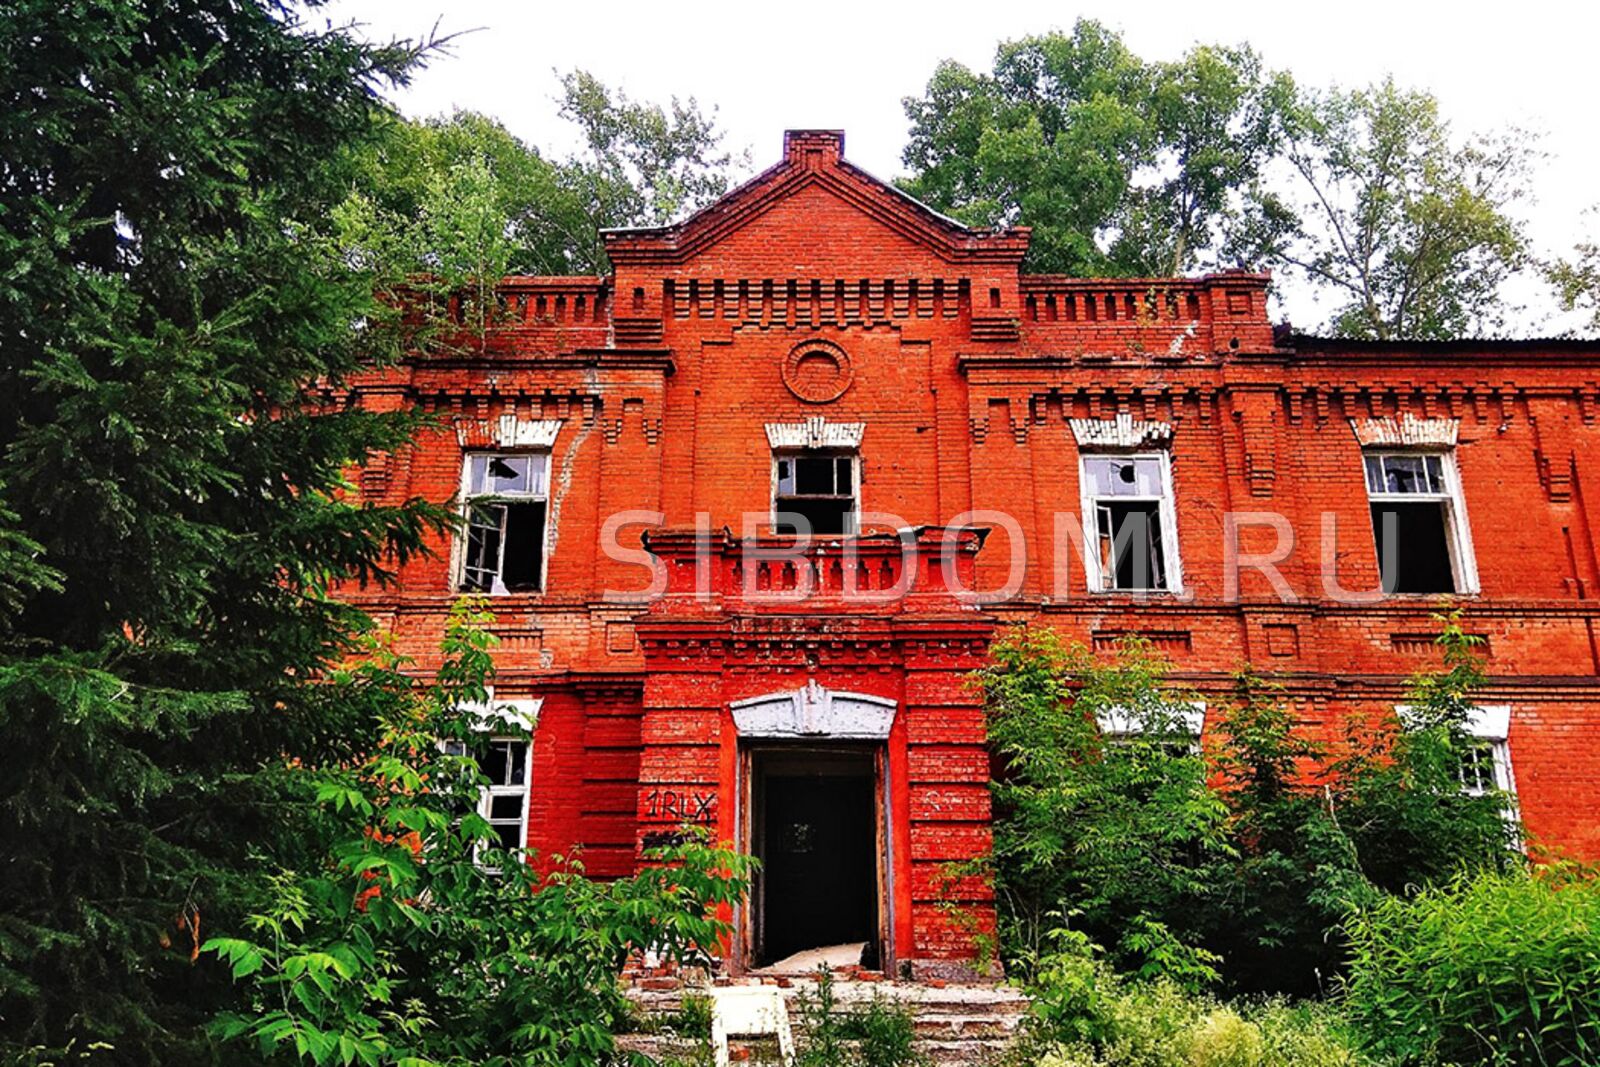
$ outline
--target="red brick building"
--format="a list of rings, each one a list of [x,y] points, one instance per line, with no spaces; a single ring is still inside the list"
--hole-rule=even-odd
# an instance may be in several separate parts
[[[1309,731],[1333,732],[1346,714],[1402,701],[1406,674],[1432,662],[1436,593],[1454,593],[1485,645],[1493,681],[1481,718],[1483,780],[1514,786],[1531,838],[1600,858],[1600,774],[1599,499],[1586,473],[1600,468],[1600,345],[1564,341],[1371,343],[1288,335],[1268,323],[1265,275],[1099,281],[1020,273],[1028,231],[973,231],[933,212],[845,162],[838,132],[790,131],[778,164],[680,225],[608,234],[612,276],[507,278],[497,325],[471,358],[428,358],[358,385],[364,404],[433,410],[445,427],[362,471],[367,495],[462,500],[468,531],[404,572],[398,592],[353,594],[426,667],[458,590],[489,591],[500,637],[496,694],[537,720],[531,755],[506,744],[488,811],[505,836],[547,853],[579,851],[592,874],[628,873],[647,844],[692,820],[764,858],[765,875],[738,917],[732,964],[750,967],[806,946],[861,939],[882,964],[928,973],[973,955],[973,934],[994,920],[981,882],[945,883],[945,864],[985,852],[990,834],[982,710],[967,680],[997,628],[1034,619],[1095,647],[1135,632],[1154,641],[1201,692],[1220,690],[1243,660],[1282,675]],[[796,551],[798,515],[817,535]]]

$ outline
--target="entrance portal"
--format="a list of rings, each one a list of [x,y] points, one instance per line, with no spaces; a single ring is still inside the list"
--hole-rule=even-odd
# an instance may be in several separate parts
[[[881,810],[877,798],[876,747],[856,745],[822,749],[777,747],[752,751],[753,850],[762,863],[755,886],[754,961],[759,967],[804,951],[863,942],[862,964],[878,966],[880,957],[879,899]]]

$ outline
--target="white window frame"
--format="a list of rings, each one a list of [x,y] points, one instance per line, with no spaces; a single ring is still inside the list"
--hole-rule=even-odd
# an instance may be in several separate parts
[[[1509,797],[1508,817],[1515,815],[1517,795],[1509,742],[1510,705],[1480,705],[1472,708],[1464,729],[1467,734],[1478,741],[1486,742],[1492,763],[1492,775],[1496,789]],[[1395,710],[1403,726],[1409,729],[1412,725],[1412,705],[1397,705]],[[1469,782],[1462,776],[1462,791],[1469,796],[1483,796],[1487,790]]]
[[[1445,511],[1446,543],[1456,595],[1473,595],[1479,592],[1478,574],[1460,475],[1453,448],[1368,447],[1361,450],[1361,472],[1369,503],[1410,503],[1432,501],[1441,504]],[[1444,490],[1404,493],[1373,490],[1367,474],[1368,458],[1381,458],[1389,456],[1439,457]],[[1373,529],[1373,550],[1381,573],[1378,530]],[[1390,596],[1435,596],[1440,594],[1391,593]]]
[[[1100,709],[1096,714],[1096,722],[1101,734],[1109,738],[1129,738],[1143,735],[1144,723],[1124,706],[1114,705]],[[1177,707],[1184,733],[1193,738],[1197,746],[1202,735],[1207,707],[1205,700],[1169,702]]]
[[[478,744],[505,744],[523,747],[524,784],[520,785],[491,784],[480,788],[476,813],[492,826],[509,825],[509,820],[491,818],[494,798],[520,794],[521,800],[517,821],[519,846],[517,854],[525,853],[528,839],[530,797],[534,777],[531,733],[537,724],[542,699],[495,700],[490,688],[486,703],[463,704],[457,710],[471,716],[473,730],[480,735]],[[480,843],[475,850],[474,861],[484,873],[497,874],[502,868],[488,866],[479,860],[484,846]],[[466,755],[466,744],[461,742],[444,742],[444,750],[451,755]],[[527,736],[509,735],[499,731],[502,726],[512,726],[527,732]]]
[[[812,537],[856,536],[860,531],[860,519],[863,501],[862,470],[861,456],[858,449],[829,447],[813,448],[784,448],[772,449],[770,468],[770,520],[774,528],[778,525],[780,491],[779,462],[785,460],[793,461],[805,457],[829,456],[835,459],[844,458],[850,460],[854,505],[847,515],[847,530],[841,535],[820,535],[813,532]]]
[[[1178,596],[1183,594],[1183,571],[1180,557],[1170,453],[1166,451],[1118,451],[1097,450],[1081,452],[1079,466],[1080,504],[1084,537],[1084,562],[1089,592],[1110,594]],[[1099,550],[1100,536],[1098,503],[1101,499],[1140,503],[1157,502],[1161,527],[1161,548],[1166,588],[1118,589],[1113,586],[1114,576],[1104,574],[1100,565]],[[1106,459],[1135,460],[1157,460],[1160,469],[1161,491],[1159,496],[1142,495],[1101,497],[1095,493],[1087,469],[1089,461]]]
[[[503,587],[504,558],[506,539],[503,523],[500,533],[496,575],[490,589],[473,591],[490,596],[523,595],[542,595],[546,590],[553,516],[550,501],[549,487],[553,468],[552,453],[547,449],[484,448],[469,450],[463,453],[460,481],[460,512],[463,524],[461,534],[455,539],[454,560],[452,564],[452,586],[456,592],[466,592],[472,508],[478,503],[511,502],[543,502],[545,506],[537,590],[514,592]],[[480,457],[495,458],[510,457],[543,459],[543,492],[491,493],[474,493],[471,488],[472,461]]]

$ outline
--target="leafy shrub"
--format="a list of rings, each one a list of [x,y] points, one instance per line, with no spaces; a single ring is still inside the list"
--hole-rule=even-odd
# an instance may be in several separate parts
[[[1069,646],[1049,628],[1018,627],[993,644],[990,665],[980,673],[989,717],[989,738],[1005,765],[993,785],[997,811],[994,835],[994,878],[1002,906],[1004,950],[1012,956],[1041,951],[1051,928],[1066,914],[1132,967],[1160,966],[1144,948],[1170,949],[1169,933],[1184,941],[1188,917],[1208,890],[1204,874],[1208,855],[1223,846],[1223,804],[1207,784],[1207,767],[1184,723],[1191,699],[1165,685],[1165,664],[1145,642],[1130,641],[1109,661],[1097,659],[1082,646]],[[1129,729],[1113,739],[1102,734],[1097,721],[1104,716],[1122,719]],[[1146,935],[1143,942],[1124,943],[1127,930]]]
[[[329,848],[311,872],[280,870],[270,879],[275,890],[238,936],[216,937],[203,948],[230,964],[235,979],[246,981],[251,1011],[220,1020],[220,1036],[319,1064],[359,1062],[370,1067],[468,1063],[481,1066],[601,1062],[613,1053],[613,1029],[624,1011],[617,975],[629,953],[647,947],[681,963],[702,965],[729,928],[714,916],[744,893],[749,860],[694,837],[650,857],[656,862],[632,877],[603,883],[586,879],[577,865],[549,860],[541,872],[520,855],[498,852],[495,832],[476,811],[480,786],[487,781],[470,753],[477,725],[467,707],[483,706],[492,640],[481,603],[465,601],[452,612],[436,683],[426,686],[405,676],[400,664],[379,654],[339,683],[393,696],[369,756],[353,765],[293,768],[317,799]]]
[[[1458,612],[1434,617],[1443,627],[1436,643],[1442,654],[1443,670],[1417,673],[1409,683],[1405,721],[1392,709],[1380,716],[1351,718],[1341,752],[1329,765],[1326,808],[1335,823],[1353,878],[1333,887],[1332,902],[1347,907],[1372,891],[1401,894],[1413,886],[1444,883],[1464,869],[1516,867],[1522,862],[1520,829],[1509,796],[1493,790],[1475,795],[1462,788],[1461,763],[1477,742],[1466,728],[1486,676],[1475,648],[1481,640],[1462,631]]]
[[[1221,1007],[1207,1013],[1184,1036],[1186,1060],[1195,1067],[1259,1067],[1265,1061],[1266,1047],[1261,1028],[1255,1023],[1247,1021],[1231,1008]]]
[[[1042,1067],[1364,1067],[1377,1063],[1361,1052],[1353,1030],[1335,1005],[1311,1002],[1291,1003],[1280,998],[1240,999],[1224,1003],[1207,995],[1190,993],[1171,980],[1141,981],[1116,973],[1101,949],[1078,931],[1058,931],[1051,939],[1052,950],[1035,959],[1027,986],[1031,1006],[1011,1062]]]
[[[1347,1006],[1372,1047],[1405,1063],[1534,1064],[1569,1067],[1600,1063],[1600,884],[1592,870],[1563,866],[1537,871],[1490,871],[1404,897],[1382,897],[1353,913],[1347,925],[1352,956],[1347,985]]]
[[[1276,684],[1246,669],[1236,675],[1232,697],[1214,700],[1202,754],[1182,722],[1192,696],[1169,683],[1167,666],[1145,642],[1125,642],[1113,657],[1098,657],[1041,627],[1018,627],[995,644],[981,674],[993,743],[1003,760],[992,787],[996,803],[993,869],[1005,963],[1025,975],[1066,919],[1110,950],[1113,963],[1144,978],[1166,977],[1196,991],[1220,979],[1234,992],[1320,995],[1344,964],[1339,928],[1345,911],[1388,893],[1447,881],[1463,868],[1506,868],[1520,863],[1518,829],[1506,795],[1463,790],[1461,764],[1475,743],[1466,726],[1484,677],[1473,643],[1454,614],[1440,616],[1443,669],[1412,678],[1406,723],[1395,712],[1352,718],[1341,744],[1325,749],[1297,733],[1297,715]],[[1101,734],[1098,719],[1122,718],[1133,730],[1112,738]]]

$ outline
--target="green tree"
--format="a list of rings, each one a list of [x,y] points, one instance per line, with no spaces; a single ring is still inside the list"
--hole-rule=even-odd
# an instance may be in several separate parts
[[[117,1062],[177,1065],[215,1060],[199,1025],[229,993],[215,965],[195,957],[205,930],[230,919],[259,885],[260,856],[293,857],[304,844],[303,819],[282,788],[285,753],[336,755],[365,734],[362,707],[304,682],[342,655],[361,618],[328,595],[338,579],[384,580],[445,517],[420,501],[389,508],[354,503],[344,473],[370,451],[404,447],[414,419],[320,406],[304,389],[315,380],[337,391],[344,376],[399,351],[407,340],[374,302],[372,276],[344,259],[326,220],[350,188],[349,162],[385,108],[379,91],[404,78],[428,46],[364,44],[342,30],[316,26],[295,3],[137,0],[17,0],[0,14],[0,486],[0,595],[6,602],[0,684],[0,1059],[92,1040],[113,1043]]]
[[[1522,863],[1522,833],[1512,797],[1493,788],[1480,792],[1465,788],[1462,769],[1475,759],[1489,757],[1468,727],[1485,679],[1482,660],[1474,652],[1481,640],[1463,631],[1458,612],[1440,616],[1442,670],[1417,673],[1410,682],[1404,715],[1393,709],[1375,717],[1353,716],[1348,722],[1342,752],[1330,763],[1324,810],[1359,882],[1328,878],[1327,891],[1337,906],[1357,903],[1372,892],[1403,893],[1413,886],[1444,883],[1463,869],[1504,869]],[[1337,860],[1324,869],[1331,874]]]
[[[1558,300],[1565,311],[1584,311],[1590,316],[1587,325],[1589,331],[1600,331],[1600,244],[1593,241],[1578,242],[1570,257],[1544,264],[1546,278],[1555,286]],[[1600,209],[1591,208],[1589,215],[1600,214]]]
[[[1221,856],[1208,876],[1214,891],[1208,902],[1205,944],[1223,957],[1229,986],[1245,990],[1317,994],[1340,964],[1340,944],[1327,935],[1344,911],[1317,903],[1323,869],[1322,803],[1313,781],[1328,755],[1300,732],[1281,685],[1246,667],[1235,674],[1232,698],[1221,702],[1208,745],[1216,785],[1229,814],[1227,830],[1233,853]]]
[[[746,892],[750,861],[691,836],[633,877],[602,883],[585,879],[576,864],[545,856],[539,871],[519,853],[507,853],[477,808],[479,791],[487,782],[474,754],[489,718],[495,736],[526,736],[526,730],[495,715],[486,686],[492,674],[490,616],[480,601],[457,604],[444,639],[442,664],[431,684],[412,680],[413,666],[378,648],[338,682],[343,689],[369,693],[382,708],[376,743],[359,762],[293,769],[301,790],[319,806],[319,832],[329,847],[319,863],[275,872],[261,909],[249,917],[247,936],[219,936],[204,947],[224,960],[249,991],[248,1009],[224,1018],[218,1030],[246,1047],[262,1046],[279,1060],[327,1064],[508,1066],[608,1062],[624,997],[617,976],[629,953],[647,948],[679,963],[703,965],[732,928],[719,918]]]
[[[1303,225],[1277,252],[1281,259],[1339,302],[1327,326],[1337,335],[1381,339],[1444,339],[1470,332],[1491,333],[1503,325],[1507,309],[1501,289],[1505,279],[1527,264],[1527,241],[1514,205],[1527,197],[1531,137],[1515,130],[1490,137],[1460,138],[1440,115],[1437,101],[1430,93],[1400,89],[1391,79],[1365,89],[1307,94],[1295,110],[1283,152],[1297,176],[1295,203]]]
[[[1192,698],[1166,684],[1166,666],[1143,642],[1127,642],[1113,661],[1101,662],[1080,646],[1069,646],[1047,628],[1016,628],[997,641],[981,677],[988,709],[990,741],[1004,762],[993,787],[997,810],[994,838],[995,883],[1003,908],[1005,949],[1026,956],[1043,951],[1054,929],[1071,921],[1096,940],[1113,947],[1124,963],[1190,977],[1205,973],[1205,960],[1182,948],[1190,924],[1184,917],[1208,893],[1203,874],[1213,852],[1224,847],[1224,805],[1208,787],[1206,763],[1185,720]],[[1118,733],[1103,733],[1101,722],[1118,724]]]
[[[598,228],[663,224],[712,202],[729,188],[729,171],[746,160],[722,149],[723,134],[715,127],[715,112],[704,114],[695,100],[671,99],[668,106],[634,101],[581,69],[564,76],[562,115],[575,123],[583,134],[588,157],[577,155],[567,164],[574,184],[582,193]]]
[[[562,78],[562,115],[576,126],[585,148],[565,159],[520,140],[493,118],[467,111],[416,121],[382,115],[376,135],[360,157],[350,200],[340,208],[344,239],[364,257],[389,264],[397,283],[421,272],[436,280],[442,292],[474,289],[503,272],[534,274],[607,273],[602,229],[660,224],[703,206],[727,190],[731,174],[744,160],[720,149],[723,135],[693,99],[661,105],[636,101],[577,70]],[[440,250],[458,250],[456,262],[443,261]]]
[[[903,161],[913,170],[905,188],[931,205],[975,225],[1028,225],[1034,229],[1028,269],[1083,275],[1157,275],[1251,263],[1291,222],[1280,203],[1266,191],[1261,174],[1278,145],[1282,113],[1292,94],[1287,78],[1266,72],[1251,49],[1200,46],[1173,63],[1146,63],[1127,49],[1119,36],[1093,20],[1078,20],[1071,33],[1028,37],[1001,45],[991,74],[977,74],[952,61],[939,65],[923,96],[903,101],[912,129]]]

